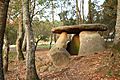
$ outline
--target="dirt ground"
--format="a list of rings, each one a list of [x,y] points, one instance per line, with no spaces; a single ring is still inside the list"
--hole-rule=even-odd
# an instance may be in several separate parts
[[[60,69],[61,68],[56,68],[52,63],[49,57],[48,50],[49,49],[40,49],[36,51],[36,64],[37,72],[39,76],[42,80],[120,80],[120,56],[118,52],[111,50],[107,50],[103,52],[100,52],[92,54],[93,55],[78,57],[80,56],[71,56],[71,60],[69,64],[69,65],[64,68]],[[18,62],[14,59],[11,59],[9,63],[9,70],[6,74],[5,76],[6,80],[25,80],[25,69],[26,71],[25,65],[25,61]]]

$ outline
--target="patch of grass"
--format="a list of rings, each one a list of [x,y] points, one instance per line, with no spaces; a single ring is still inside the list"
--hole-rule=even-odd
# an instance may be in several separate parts
[[[15,60],[15,59],[17,55],[17,53],[15,52],[10,52],[9,55],[9,60]]]
[[[113,71],[111,70],[110,69],[107,73],[107,75],[111,77],[112,75],[113,77]]]
[[[114,71],[116,70],[110,69],[107,71],[107,76],[112,77],[113,76],[120,77],[120,70]]]
[[[51,44],[40,44],[42,45],[38,45],[37,48],[44,49],[49,49],[50,45]]]
[[[120,52],[120,42],[117,43],[119,44],[113,45],[113,48],[119,51],[117,52]]]
[[[15,60],[15,59],[17,55],[17,53],[15,52],[9,52],[8,58],[10,59],[8,60]],[[3,58],[4,56],[4,50],[2,54],[3,54]]]

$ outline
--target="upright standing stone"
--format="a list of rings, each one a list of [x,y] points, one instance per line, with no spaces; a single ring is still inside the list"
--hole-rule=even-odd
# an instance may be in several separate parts
[[[80,44],[79,55],[82,56],[90,54],[88,53],[93,53],[104,50],[105,49],[104,45],[104,41],[99,34],[99,33],[92,31],[83,31],[79,34],[80,38]]]
[[[67,33],[66,32],[62,32],[55,45],[51,48],[49,52],[51,57],[51,59],[54,65],[58,67],[63,67],[67,66],[67,65],[69,62],[69,57],[70,55],[66,49],[67,45],[66,46],[67,38]]]
[[[80,40],[79,39],[79,34],[75,34],[72,38],[72,39],[69,43],[68,41],[67,50],[71,55],[77,55],[79,51]]]

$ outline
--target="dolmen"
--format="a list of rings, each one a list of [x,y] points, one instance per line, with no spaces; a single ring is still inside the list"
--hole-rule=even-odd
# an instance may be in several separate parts
[[[89,55],[92,53],[96,53],[96,52],[105,50],[104,40],[100,35],[98,32],[99,31],[105,31],[107,30],[107,26],[103,24],[81,24],[79,25],[65,26],[57,27],[52,29],[52,32],[56,34],[60,34],[60,35],[58,39],[54,45],[50,50],[49,53],[54,65],[58,67],[63,67],[67,66],[70,60],[70,55],[74,55],[75,54],[80,56],[84,56]],[[73,34],[73,36],[71,40],[71,41],[68,42],[68,34]]]

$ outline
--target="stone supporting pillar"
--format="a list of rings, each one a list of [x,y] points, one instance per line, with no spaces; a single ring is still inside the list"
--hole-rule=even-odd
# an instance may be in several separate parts
[[[66,32],[62,32],[60,35],[60,36],[54,46],[50,49],[49,53],[51,57],[51,59],[53,63],[56,67],[63,67],[67,66],[68,62],[69,64],[69,59],[70,55],[66,49],[67,45],[66,44],[68,37],[67,38],[67,33]]]
[[[69,43],[68,41],[67,50],[71,55],[77,55],[79,51],[80,40],[79,39],[79,34],[75,34],[72,38],[72,39]]]
[[[79,34],[80,38],[80,44],[79,55],[82,56],[87,55],[91,53],[94,53],[99,51],[103,51],[105,49],[104,42],[104,41],[99,34],[100,33],[98,33],[94,31],[83,31]]]

